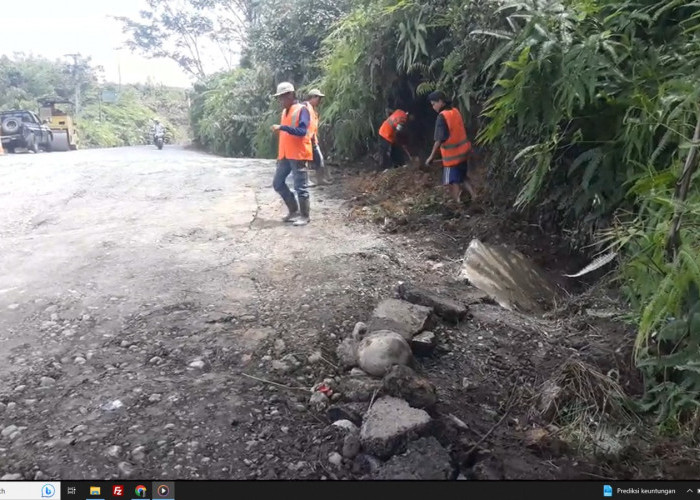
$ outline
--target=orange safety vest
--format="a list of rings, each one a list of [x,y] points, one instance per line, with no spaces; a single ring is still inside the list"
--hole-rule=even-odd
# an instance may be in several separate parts
[[[444,168],[458,165],[465,162],[471,149],[471,144],[467,137],[465,128],[461,114],[457,108],[444,110],[439,114],[444,117],[449,133],[448,139],[440,145],[440,149]]]
[[[318,144],[318,139],[317,135],[319,126],[319,118],[318,114],[312,104],[308,102],[304,102],[304,106],[306,106],[309,112],[310,116],[310,122],[309,126],[310,138],[315,139]]]
[[[398,125],[406,123],[407,119],[407,113],[402,110],[397,110],[390,115],[388,119],[384,121],[379,130],[379,135],[393,145],[395,141]]]
[[[302,161],[309,161],[313,159],[313,152],[311,140],[310,127],[309,127],[305,136],[301,137],[292,135],[281,130],[279,132],[278,159],[286,159]],[[299,126],[301,111],[304,107],[301,103],[295,103],[287,110],[283,110],[280,123],[282,126],[297,127]]]

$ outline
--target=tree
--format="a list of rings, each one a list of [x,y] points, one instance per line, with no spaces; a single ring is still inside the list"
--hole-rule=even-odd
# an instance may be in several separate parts
[[[321,44],[335,24],[350,8],[351,0],[298,0],[291,2],[284,0],[262,0],[259,5],[256,22],[252,24],[248,38],[250,55],[256,66],[263,65],[272,70],[276,80],[290,80],[296,85],[302,85],[316,79],[320,73],[319,61]]]
[[[223,59],[225,68],[232,69],[241,46],[245,43],[248,29],[256,19],[256,6],[259,0],[146,0],[149,10],[141,11],[137,20],[121,16],[114,18],[122,23],[123,32],[129,36],[126,47],[149,58],[167,58],[176,62],[183,70],[196,79],[203,80],[214,69],[219,69],[213,60],[217,58]]]

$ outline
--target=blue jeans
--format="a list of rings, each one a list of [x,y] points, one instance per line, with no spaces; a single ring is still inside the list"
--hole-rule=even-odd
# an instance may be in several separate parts
[[[277,166],[273,181],[273,187],[278,194],[285,200],[289,200],[293,196],[286,183],[286,178],[293,172],[294,188],[299,199],[309,199],[308,184],[308,173],[306,169],[306,162],[297,160],[282,159],[277,161]]]

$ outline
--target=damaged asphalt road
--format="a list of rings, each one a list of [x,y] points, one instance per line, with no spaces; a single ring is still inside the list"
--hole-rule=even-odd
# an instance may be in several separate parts
[[[283,206],[270,186],[275,164],[269,161],[224,159],[176,148],[132,148],[0,157],[0,477],[8,479],[168,477],[173,478],[329,478],[327,454],[320,445],[326,425],[307,410],[308,389],[323,376],[323,366],[310,366],[325,342],[348,330],[395,281],[401,266],[390,265],[381,239],[368,228],[350,227],[344,220],[340,202],[314,190],[311,225],[300,229],[278,223]],[[293,390],[281,389],[243,375],[274,378],[273,360]],[[296,362],[289,366],[276,360],[291,355]]]

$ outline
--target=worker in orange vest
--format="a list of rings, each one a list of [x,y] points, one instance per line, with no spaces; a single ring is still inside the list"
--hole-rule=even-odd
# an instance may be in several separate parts
[[[282,82],[277,87],[277,91],[275,95],[283,109],[280,124],[272,125],[271,130],[279,135],[277,166],[273,182],[273,188],[283,199],[290,213],[282,220],[297,226],[302,226],[310,223],[310,202],[308,188],[308,173],[307,166],[308,162],[313,160],[313,149],[310,128],[311,118],[308,108],[296,100],[294,86],[288,82]],[[293,173],[295,196],[287,187],[286,178]]]
[[[387,168],[390,166],[397,167],[405,164],[407,160],[411,158],[410,153],[405,145],[400,144],[402,135],[410,114],[400,109],[391,110],[387,109],[388,118],[383,122],[379,130],[380,142],[381,168]],[[406,157],[402,156],[405,152]]]
[[[330,180],[330,176],[322,153],[320,147],[318,135],[318,131],[320,122],[318,110],[322,100],[326,96],[318,89],[311,89],[307,96],[307,100],[303,103],[309,110],[311,118],[311,125],[310,123],[313,151],[313,164],[316,171],[316,175],[318,184],[323,185],[328,184]]]
[[[476,200],[476,193],[469,179],[468,161],[472,148],[471,143],[468,139],[462,116],[458,109],[452,106],[450,101],[446,98],[445,94],[439,91],[434,91],[428,97],[431,105],[438,114],[434,135],[434,145],[431,153],[425,164],[430,165],[434,160],[439,149],[442,158],[443,172],[443,184],[447,187],[450,194],[455,201],[459,203],[463,186],[468,191],[472,200]]]

